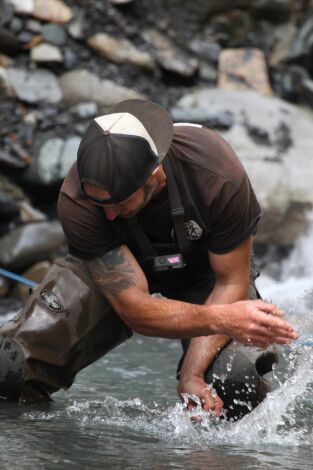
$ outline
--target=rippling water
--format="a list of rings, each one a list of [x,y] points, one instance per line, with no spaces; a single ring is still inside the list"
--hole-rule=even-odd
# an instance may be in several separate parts
[[[41,406],[15,405],[0,401],[0,469],[68,469],[182,469],[199,470],[210,469],[253,470],[282,468],[296,470],[313,468],[313,300],[313,263],[310,255],[313,251],[313,230],[299,242],[292,256],[284,264],[280,281],[262,277],[258,284],[266,297],[285,307],[289,318],[295,323],[301,335],[301,339],[290,347],[280,347],[280,362],[269,377],[274,389],[257,409],[237,423],[222,422],[212,416],[204,415],[201,422],[193,423],[177,396],[175,373],[181,351],[179,342],[136,336],[81,373],[71,390],[56,393],[52,404]]]
[[[3,469],[27,468],[132,469],[138,468],[149,469],[273,469],[279,466],[285,469],[312,469],[313,380],[311,347],[297,344],[290,348],[281,348],[282,359],[271,380],[277,387],[258,408],[238,423],[220,422],[212,416],[204,416],[202,422],[193,424],[176,395],[174,373],[180,353],[180,344],[175,341],[143,338],[135,337],[81,373],[75,385],[68,391],[56,393],[52,405],[38,406],[10,405],[3,401],[0,407],[0,462]]]

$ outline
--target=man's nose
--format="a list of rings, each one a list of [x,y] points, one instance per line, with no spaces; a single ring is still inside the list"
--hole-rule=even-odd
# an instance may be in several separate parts
[[[120,211],[119,207],[104,207],[104,209],[106,216],[108,220],[114,220],[118,215]]]

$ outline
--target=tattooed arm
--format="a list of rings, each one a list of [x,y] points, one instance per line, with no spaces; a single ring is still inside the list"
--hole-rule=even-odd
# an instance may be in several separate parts
[[[123,245],[98,258],[86,261],[87,266],[95,283],[114,309],[131,329],[144,335],[172,338],[178,338],[202,336],[218,333],[229,335],[246,344],[256,343],[266,346],[274,342],[281,343],[289,342],[296,337],[293,329],[288,323],[277,317],[283,314],[275,305],[261,301],[248,301],[238,302],[226,305],[198,305],[167,299],[159,299],[150,296],[146,278],[136,260],[128,248]]]

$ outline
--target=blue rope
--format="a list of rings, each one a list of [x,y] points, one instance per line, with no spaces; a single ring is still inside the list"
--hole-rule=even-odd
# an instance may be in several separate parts
[[[4,276],[11,279],[28,286],[34,288],[39,284],[35,282],[25,278],[26,277],[20,276],[12,272],[0,268],[0,275]]]

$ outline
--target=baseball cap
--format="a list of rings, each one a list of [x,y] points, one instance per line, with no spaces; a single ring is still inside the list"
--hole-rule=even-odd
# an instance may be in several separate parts
[[[78,173],[81,184],[88,182],[100,187],[110,193],[111,197],[102,202],[110,204],[119,203],[125,200],[142,186],[153,171],[162,161],[169,149],[173,135],[173,124],[171,116],[164,108],[157,104],[147,100],[131,99],[119,103],[110,109],[109,113],[92,120],[83,137],[78,150],[77,159],[77,165]]]

